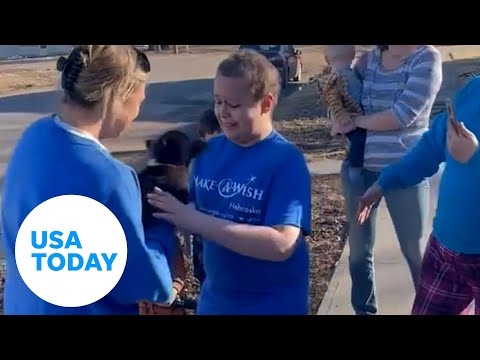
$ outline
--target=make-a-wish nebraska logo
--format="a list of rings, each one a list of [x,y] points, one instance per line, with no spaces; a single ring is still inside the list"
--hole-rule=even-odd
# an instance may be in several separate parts
[[[195,177],[194,181],[196,186],[205,190],[210,191],[217,189],[220,196],[224,198],[231,198],[239,195],[243,197],[250,198],[260,201],[263,196],[263,191],[255,187],[256,176],[251,175],[245,182],[239,182],[234,180],[230,178],[223,179],[219,181],[210,179]]]

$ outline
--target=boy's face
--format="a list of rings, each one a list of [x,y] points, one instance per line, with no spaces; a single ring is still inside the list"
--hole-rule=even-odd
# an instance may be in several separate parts
[[[268,96],[264,99],[260,101],[254,101],[247,84],[246,80],[239,78],[233,78],[227,77],[217,74],[214,84],[215,112],[225,136],[232,141],[241,144],[250,142],[257,132],[256,128],[260,127],[265,115],[269,114],[273,106],[273,96]]]

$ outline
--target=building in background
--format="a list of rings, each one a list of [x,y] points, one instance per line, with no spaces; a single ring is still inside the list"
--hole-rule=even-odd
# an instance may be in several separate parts
[[[0,59],[3,60],[10,59],[31,58],[40,57],[57,56],[67,54],[71,49],[73,45],[0,45]]]

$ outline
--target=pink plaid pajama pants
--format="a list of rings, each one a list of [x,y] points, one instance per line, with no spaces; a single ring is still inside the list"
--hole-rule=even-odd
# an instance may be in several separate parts
[[[456,253],[446,248],[431,235],[427,248],[424,255],[420,277],[412,311],[412,315],[454,315],[465,314],[471,311],[471,305],[474,300],[475,306],[475,315],[480,315],[480,255],[468,255]]]

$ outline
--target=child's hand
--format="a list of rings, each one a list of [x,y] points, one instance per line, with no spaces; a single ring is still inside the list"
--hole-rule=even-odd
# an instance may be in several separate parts
[[[472,157],[478,149],[479,145],[478,140],[474,134],[466,128],[462,122],[459,122],[454,125],[452,120],[448,119],[447,121],[448,125],[447,132],[447,147],[450,154],[455,160],[461,163],[467,163]]]
[[[370,215],[372,208],[376,204],[381,200],[383,196],[383,192],[381,188],[376,183],[368,189],[360,199],[358,204],[357,215],[357,222],[361,225],[365,223],[368,219]]]
[[[158,188],[155,188],[153,193],[147,194],[148,202],[159,211],[153,214],[154,217],[165,220],[172,224],[182,231],[188,231],[189,226],[196,211],[194,208],[181,202],[168,192],[165,192]]]

